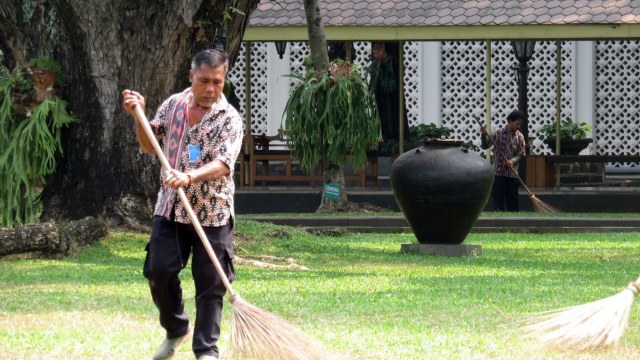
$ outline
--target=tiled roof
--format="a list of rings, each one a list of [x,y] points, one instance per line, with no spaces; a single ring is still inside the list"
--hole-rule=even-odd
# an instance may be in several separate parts
[[[319,0],[325,26],[428,26],[451,25],[524,25],[547,24],[617,24],[640,23],[640,0],[549,0],[495,0],[461,1],[386,0]],[[306,26],[306,21],[303,0],[262,0],[257,9],[252,12],[248,26]]]

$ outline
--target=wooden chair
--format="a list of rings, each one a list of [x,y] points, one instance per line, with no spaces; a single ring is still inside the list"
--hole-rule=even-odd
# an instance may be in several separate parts
[[[254,135],[246,139],[248,152],[249,174],[249,186],[254,187],[256,182],[281,181],[321,182],[324,180],[322,172],[322,166],[320,165],[313,174],[306,174],[294,173],[293,168],[294,160],[291,152],[288,146],[286,137],[282,131],[278,131],[278,134],[272,136],[264,135]],[[377,150],[367,151],[367,162],[369,165],[369,175],[366,171],[366,166],[354,175],[345,175],[345,181],[357,182],[360,186],[365,187],[367,181],[373,181],[377,184],[378,173],[377,158]],[[274,162],[284,162],[284,174],[270,174],[269,165]],[[261,171],[258,173],[258,164],[260,164]],[[347,155],[348,161],[351,155]]]

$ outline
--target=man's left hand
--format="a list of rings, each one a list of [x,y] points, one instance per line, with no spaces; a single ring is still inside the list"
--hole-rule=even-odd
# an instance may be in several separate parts
[[[191,181],[190,177],[186,173],[182,172],[172,169],[164,173],[163,180],[163,184],[170,187],[175,190],[181,187],[185,187],[189,185]]]

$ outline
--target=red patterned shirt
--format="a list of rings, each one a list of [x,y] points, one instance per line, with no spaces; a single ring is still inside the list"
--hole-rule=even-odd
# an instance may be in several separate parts
[[[504,157],[507,159],[512,159],[519,155],[522,159],[525,155],[525,142],[524,137],[520,131],[509,132],[506,127],[497,129],[497,130],[491,134],[494,145],[493,156],[494,175],[501,176],[517,178],[518,171],[518,167],[516,164],[512,167],[513,171],[508,166]],[[502,151],[503,157],[498,152],[498,151]]]
[[[232,171],[226,176],[210,181],[194,183],[184,189],[190,204],[202,225],[216,227],[226,225],[234,214],[234,195],[233,168],[242,144],[243,131],[241,118],[236,109],[230,105],[222,93],[220,98],[194,127],[189,126],[187,110],[193,95],[189,87],[181,93],[172,95],[159,108],[151,124],[155,134],[170,164],[179,171],[188,172],[216,159],[226,164]],[[180,223],[191,223],[184,207],[180,201],[176,201],[177,192],[167,186],[160,186],[154,214],[162,216]],[[199,149],[200,159],[190,162],[189,151],[190,144]]]

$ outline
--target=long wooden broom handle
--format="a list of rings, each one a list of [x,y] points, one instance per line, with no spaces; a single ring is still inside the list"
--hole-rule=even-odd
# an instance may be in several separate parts
[[[201,225],[187,198],[183,188],[179,187],[177,190],[178,195],[204,247],[224,285],[228,291],[230,298],[236,297],[236,292],[234,291],[228,278],[223,270],[219,261],[215,254]],[[136,105],[134,109],[136,115],[135,117],[142,126],[154,149],[162,165],[167,171],[172,169],[159,144],[144,113],[139,105]]]
[[[486,134],[487,139],[488,139],[492,146],[494,146],[497,150],[498,154],[502,157],[505,162],[509,161],[508,160],[506,156],[500,147],[496,145],[492,138],[490,134]],[[516,176],[520,183],[527,192],[531,198],[535,196],[526,185],[520,177],[513,168],[514,167],[510,166],[509,167],[512,172]],[[475,121],[479,124],[478,125],[482,127],[483,125],[478,118],[474,117]]]

